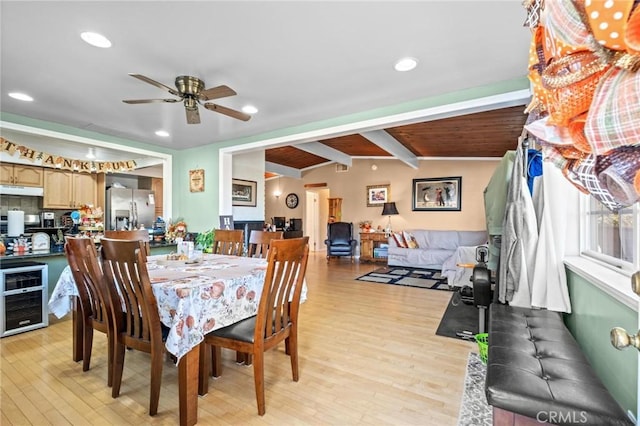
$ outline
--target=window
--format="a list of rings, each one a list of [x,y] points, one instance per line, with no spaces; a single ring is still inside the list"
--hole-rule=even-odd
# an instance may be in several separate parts
[[[640,208],[638,203],[614,213],[602,205],[596,198],[589,196],[584,196],[583,203],[583,212],[584,224],[582,233],[582,255],[595,259],[626,274],[630,274],[640,268]]]

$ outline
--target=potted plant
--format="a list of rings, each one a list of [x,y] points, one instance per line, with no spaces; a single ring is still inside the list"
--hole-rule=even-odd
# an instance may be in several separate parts
[[[211,230],[205,231],[198,234],[195,240],[196,244],[203,252],[207,253],[211,253],[213,248],[213,244],[215,231],[216,230],[212,229]]]

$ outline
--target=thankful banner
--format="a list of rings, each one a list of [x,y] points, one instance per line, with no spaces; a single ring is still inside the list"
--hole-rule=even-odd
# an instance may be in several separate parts
[[[137,163],[133,160],[108,162],[80,160],[68,158],[32,149],[28,147],[12,142],[0,137],[0,141],[2,145],[1,152],[5,152],[12,156],[18,151],[20,158],[27,159],[33,162],[40,161],[42,166],[88,173],[108,173],[134,170]]]

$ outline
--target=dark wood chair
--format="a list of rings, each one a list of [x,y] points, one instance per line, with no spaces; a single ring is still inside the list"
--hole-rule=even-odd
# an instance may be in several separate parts
[[[115,398],[119,396],[124,366],[125,349],[128,348],[142,351],[151,354],[150,389],[150,402],[149,415],[156,415],[158,408],[165,348],[162,329],[156,299],[153,293],[146,265],[145,244],[140,240],[119,240],[104,237],[102,241],[101,255],[106,285],[109,293],[114,324],[114,367],[112,397]]]
[[[271,240],[278,239],[283,239],[283,232],[281,231],[272,232],[264,231],[252,230],[250,234],[248,248],[248,257],[265,258],[267,257],[268,251],[270,244]]]
[[[250,234],[248,249],[248,257],[263,258],[267,257],[270,244],[272,239],[283,239],[284,231],[273,231],[275,232],[266,231],[252,230]],[[252,359],[250,354],[244,354],[238,351],[236,360],[239,364],[252,365]]]
[[[214,254],[241,256],[243,255],[244,241],[244,230],[231,230],[215,229],[214,234],[214,239],[212,249]]]
[[[136,230],[104,230],[104,236],[108,238],[124,240],[139,240],[145,242],[146,255],[149,256],[150,254],[150,242],[149,233],[147,229],[140,229]]]
[[[290,357],[293,381],[299,381],[297,332],[299,305],[307,264],[309,250],[308,245],[308,237],[294,239],[272,240],[269,252],[267,270],[257,315],[226,327],[213,331],[205,336],[204,345],[201,345],[201,357],[200,380],[201,389],[207,391],[209,371],[207,360],[208,356],[206,345],[213,346],[213,356],[211,367],[214,376],[219,377],[221,373],[221,347],[245,353],[249,353],[253,356],[254,380],[259,415],[265,415],[264,372],[264,352],[285,341],[285,351]]]
[[[88,371],[90,367],[94,329],[106,334],[108,342],[107,365],[107,385],[112,387],[113,371],[113,353],[114,349],[113,330],[110,305],[103,279],[103,274],[93,240],[89,238],[83,238],[67,237],[64,248],[67,260],[75,282],[78,293],[79,316],[78,320],[82,322],[82,341],[83,371]]]

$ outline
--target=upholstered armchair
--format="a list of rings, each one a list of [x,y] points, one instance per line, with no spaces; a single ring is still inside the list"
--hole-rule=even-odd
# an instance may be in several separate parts
[[[327,248],[327,263],[332,256],[351,256],[351,260],[353,263],[357,241],[358,240],[353,239],[353,224],[345,222],[336,222],[327,224],[327,238],[325,241]]]

